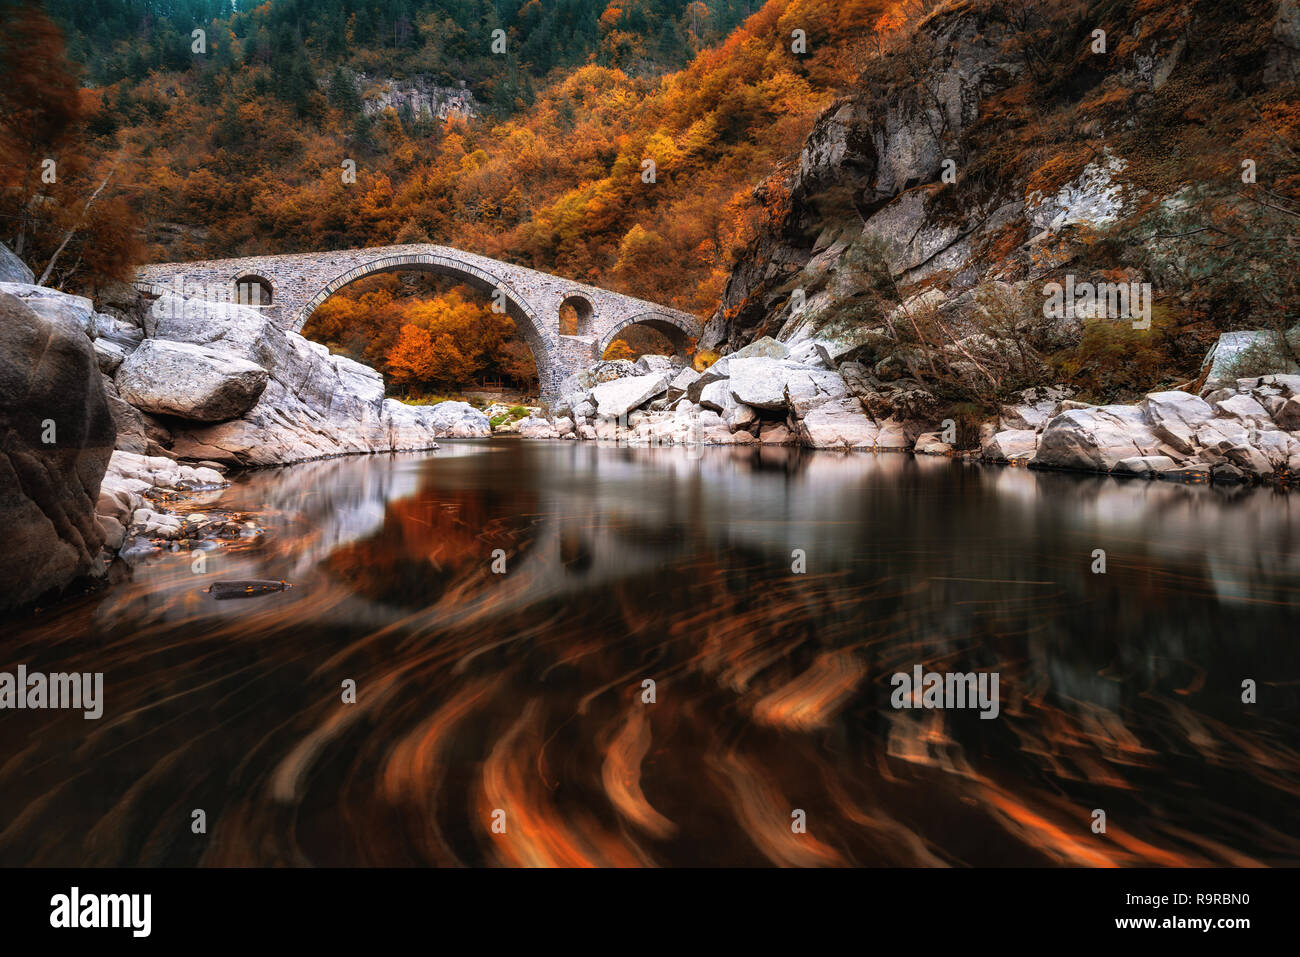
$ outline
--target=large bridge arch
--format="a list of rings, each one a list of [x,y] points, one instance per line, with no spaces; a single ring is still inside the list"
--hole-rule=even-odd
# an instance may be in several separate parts
[[[531,350],[541,384],[552,380],[552,357],[554,342],[548,335],[542,320],[519,291],[513,288],[508,280],[470,262],[438,253],[419,252],[394,255],[382,255],[354,266],[325,283],[310,299],[293,314],[289,322],[289,330],[299,333],[316,309],[334,294],[350,284],[366,277],[383,273],[403,271],[426,271],[455,279],[489,294],[501,292],[509,315],[521,324],[519,329]]]

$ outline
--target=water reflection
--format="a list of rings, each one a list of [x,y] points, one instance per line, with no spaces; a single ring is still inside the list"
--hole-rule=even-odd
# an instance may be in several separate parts
[[[474,864],[1093,865],[1292,864],[1298,863],[1295,609],[1300,581],[1295,496],[968,466],[940,459],[742,449],[687,452],[519,442],[451,443],[436,455],[340,459],[244,476],[234,488],[186,506],[251,514],[268,531],[256,542],[222,543],[197,573],[190,553],[166,555],[97,598],[24,622],[5,644],[4,668],[105,671],[106,715],[99,723],[47,712],[6,712],[0,723],[1,864]],[[918,664],[934,671],[999,671],[1002,714],[890,708],[890,675]],[[288,579],[294,589],[240,602],[214,602],[201,589],[220,578]],[[1242,679],[1258,681],[1259,704],[1241,703]],[[208,834],[191,834],[192,809],[207,811]],[[1107,811],[1107,834],[1091,833],[1093,809]],[[1106,574],[1092,573],[1094,549],[1106,551]],[[791,830],[793,810],[806,812],[807,834]],[[347,680],[356,681],[357,704],[340,701]],[[643,704],[643,680],[654,679],[656,702]],[[505,833],[492,833],[493,813],[504,812]]]

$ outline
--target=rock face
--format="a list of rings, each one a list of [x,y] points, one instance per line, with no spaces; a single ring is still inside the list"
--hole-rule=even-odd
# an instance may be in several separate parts
[[[718,380],[729,381],[730,399],[759,413],[759,437],[781,416],[806,445],[880,449],[911,445],[948,454],[971,410],[959,394],[999,403],[998,418],[981,432],[980,455],[995,462],[1151,476],[1277,477],[1298,467],[1292,456],[1300,408],[1280,374],[1267,383],[1241,378],[1265,369],[1300,374],[1290,358],[1300,335],[1283,349],[1276,331],[1223,332],[1205,363],[1203,393],[1159,391],[1133,406],[1083,404],[1068,387],[1046,384],[1066,366],[1047,360],[1080,344],[1088,323],[1120,318],[1116,304],[1058,318],[1046,307],[1047,277],[1066,278],[1086,237],[1151,204],[1177,205],[1171,194],[1128,190],[1123,172],[1136,156],[1119,135],[1123,117],[1098,118],[1078,127],[1079,146],[1031,172],[1014,170],[999,157],[1005,116],[988,111],[1008,89],[1041,82],[1016,52],[1018,27],[995,4],[940,3],[916,21],[887,55],[870,58],[857,82],[815,120],[797,161],[783,164],[754,192],[770,214],[734,267],[699,346],[724,354],[716,366],[681,387],[686,401],[717,413],[749,433],[749,423],[719,399]],[[1105,72],[1071,68],[1072,99],[1124,88],[1136,100],[1212,64],[1214,55],[1150,19],[1133,16],[1125,26],[1144,48]],[[1294,0],[1278,4],[1271,48],[1256,47],[1251,81],[1260,80],[1267,53],[1274,72],[1292,76],[1298,8]],[[1180,298],[1178,285],[1153,267],[1151,276],[1128,270],[1127,282],[1152,281],[1158,297]],[[1092,389],[1129,389],[1127,381],[1078,375]],[[1104,130],[1109,146],[1099,152],[1083,148],[1083,139]],[[1003,383],[1044,383],[1009,397]],[[998,183],[975,184],[996,164]],[[1134,259],[1116,255],[1116,272]],[[1192,337],[1180,332],[1180,351]]]
[[[1206,357],[1204,388],[1215,389],[1232,385],[1236,377],[1234,369],[1247,354],[1255,350],[1272,354],[1277,353],[1277,334],[1264,331],[1235,331],[1222,333]],[[1287,358],[1288,373],[1300,372]],[[1297,330],[1293,328],[1289,336],[1296,335]]]
[[[0,515],[7,541],[0,553],[0,609],[27,604],[82,577],[103,571],[98,556],[105,538],[94,514],[100,483],[114,446],[115,431],[91,344],[78,324],[65,317],[41,315],[15,297],[0,292]]]
[[[381,80],[372,84],[361,73],[355,79],[362,96],[363,111],[368,116],[377,115],[388,109],[394,109],[399,116],[408,115],[412,118],[441,119],[455,116],[470,120],[479,114],[479,108],[473,94],[465,88],[438,85],[426,76],[416,76],[408,80]]]
[[[231,362],[251,364],[265,371],[265,387],[249,407],[227,420],[171,426],[169,451],[184,458],[247,466],[277,465],[343,454],[435,448],[437,438],[482,436],[491,432],[482,413],[467,414],[465,403],[447,403],[444,412],[437,406],[411,406],[385,398],[381,373],[294,333],[284,331],[256,309],[232,304],[207,302],[164,293],[147,310],[142,321],[145,343],[220,354]],[[121,368],[131,369],[129,356]],[[123,371],[117,373],[120,391]],[[121,397],[131,403],[133,393]]]
[[[821,344],[831,356],[840,356],[859,346],[869,329],[850,317],[865,285],[857,263],[877,244],[900,282],[915,282],[937,272],[961,272],[971,251],[974,225],[959,225],[928,216],[927,210],[946,159],[960,154],[959,138],[978,119],[981,99],[1002,84],[1014,81],[1023,68],[1018,62],[1004,62],[1005,23],[980,11],[977,5],[959,5],[936,11],[908,55],[924,73],[923,79],[895,80],[881,58],[882,75],[865,75],[856,89],[826,109],[817,119],[796,162],[784,165],[757,193],[780,213],[761,232],[731,274],[717,312],[707,324],[699,345],[732,352],[761,336],[774,336],[795,353],[806,343]],[[990,233],[1006,226],[1007,209],[978,224]]]
[[[0,283],[32,284],[35,280],[32,270],[5,245],[0,244]]]
[[[120,398],[149,413],[172,415],[197,422],[223,422],[240,417],[250,410],[265,390],[269,375],[261,366],[227,353],[186,343],[149,339],[122,361],[115,382]]]

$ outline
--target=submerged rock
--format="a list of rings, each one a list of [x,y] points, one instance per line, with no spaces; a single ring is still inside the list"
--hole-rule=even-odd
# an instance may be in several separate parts
[[[218,600],[256,597],[286,590],[294,586],[283,580],[259,580],[239,580],[216,582],[203,590],[213,598]]]

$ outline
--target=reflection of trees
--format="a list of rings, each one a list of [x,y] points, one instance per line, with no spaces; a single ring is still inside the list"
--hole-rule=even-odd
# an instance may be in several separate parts
[[[536,509],[535,497],[526,493],[510,500],[493,498],[470,489],[435,491],[423,488],[419,493],[387,503],[383,525],[367,538],[334,548],[325,563],[330,573],[346,581],[352,591],[368,599],[409,607],[431,606],[452,591],[465,598],[494,583],[491,565],[495,549],[503,550],[507,568],[527,554],[530,531],[527,517]]]

